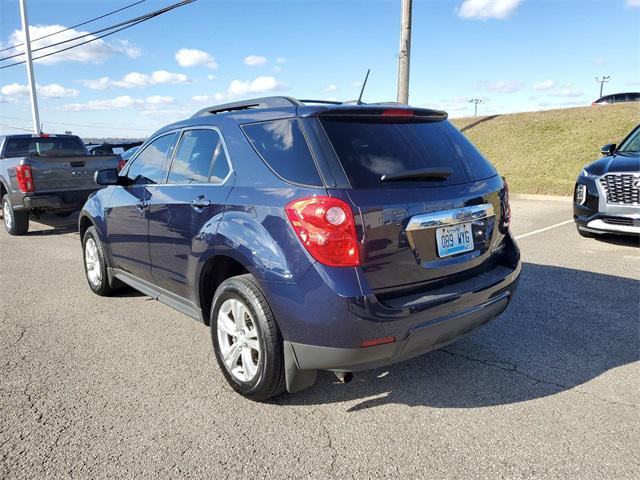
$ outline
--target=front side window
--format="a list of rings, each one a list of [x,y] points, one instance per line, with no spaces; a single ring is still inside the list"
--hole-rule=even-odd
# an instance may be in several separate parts
[[[246,125],[242,128],[251,143],[270,168],[278,175],[285,180],[304,185],[318,186],[322,185],[318,171],[298,121],[294,119],[286,119]]]
[[[169,172],[167,183],[176,184],[206,183],[210,181],[220,183],[226,178],[230,170],[221,137],[217,131],[210,129],[195,129],[186,131],[183,135]]]
[[[177,134],[173,133],[159,137],[146,146],[142,152],[136,157],[128,171],[127,176],[133,183],[140,184],[153,184],[158,183],[162,180],[165,162],[171,157],[175,145]]]
[[[640,152],[640,127],[619,147],[618,152],[627,153],[636,153]]]

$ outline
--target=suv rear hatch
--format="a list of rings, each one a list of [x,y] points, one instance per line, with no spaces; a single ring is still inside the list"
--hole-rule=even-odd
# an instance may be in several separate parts
[[[437,283],[439,279],[467,276],[486,267],[493,251],[503,240],[504,184],[494,168],[462,134],[448,122],[443,112],[404,108],[377,108],[358,107],[350,109],[340,108],[321,112],[318,116],[350,184],[348,189],[330,189],[329,193],[351,203],[356,214],[360,213],[361,265],[369,285],[377,294]]]

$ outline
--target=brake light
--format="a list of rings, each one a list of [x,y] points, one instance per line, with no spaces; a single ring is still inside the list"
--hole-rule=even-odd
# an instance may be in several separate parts
[[[509,189],[507,181],[503,177],[503,183],[504,185],[502,199],[502,222],[501,224],[502,230],[506,231],[509,228],[511,219],[511,211],[509,195]]]
[[[119,173],[125,166],[126,164],[126,161],[123,159],[121,157],[118,163],[118,167],[117,168]]]
[[[22,193],[28,193],[35,191],[33,179],[31,167],[30,165],[17,165],[16,168],[16,178],[19,188]]]
[[[360,265],[360,260],[353,213],[348,204],[341,200],[325,196],[316,196],[293,201],[285,207],[286,214],[296,234],[311,256],[324,265],[336,267],[356,266]]]
[[[362,342],[361,341],[360,348],[365,348],[374,346],[387,344],[396,342],[396,338],[393,336],[387,336],[389,337],[377,338],[379,339],[367,340]]]
[[[387,109],[382,112],[381,115],[382,116],[407,117],[412,117],[415,115],[413,110],[407,109]]]

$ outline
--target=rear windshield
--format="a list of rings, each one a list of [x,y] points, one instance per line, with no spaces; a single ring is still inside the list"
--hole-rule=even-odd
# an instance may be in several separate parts
[[[449,121],[392,123],[375,121],[364,121],[359,119],[325,118],[322,122],[326,132],[340,160],[352,186],[356,188],[374,188],[383,186],[406,185],[408,181],[381,182],[382,175],[398,175],[414,170],[421,170],[435,168],[449,168],[453,173],[445,180],[432,181],[418,180],[411,180],[411,184],[424,185],[437,185],[462,183],[479,180],[496,175],[496,170],[460,132]]]
[[[85,147],[81,140],[77,137],[24,137],[8,139],[4,155],[6,157],[20,157],[32,154],[43,156],[85,155],[86,151]]]

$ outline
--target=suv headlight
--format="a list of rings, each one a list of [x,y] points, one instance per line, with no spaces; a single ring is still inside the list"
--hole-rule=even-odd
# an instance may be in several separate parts
[[[580,176],[584,178],[586,178],[593,179],[597,176],[590,173],[585,169],[584,168],[581,172]]]

